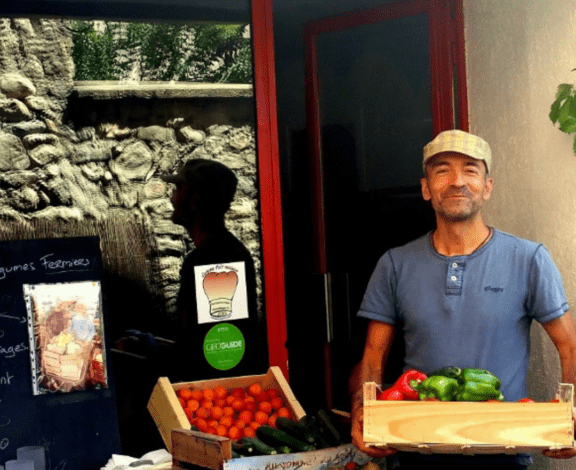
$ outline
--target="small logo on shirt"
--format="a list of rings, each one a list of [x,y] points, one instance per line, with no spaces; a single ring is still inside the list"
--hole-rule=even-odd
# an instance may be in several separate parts
[[[500,293],[504,291],[504,288],[498,287],[487,286],[483,289],[486,291],[489,291],[495,293]]]

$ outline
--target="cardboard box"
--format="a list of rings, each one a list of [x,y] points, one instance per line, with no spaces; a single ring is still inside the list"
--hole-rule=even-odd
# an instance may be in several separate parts
[[[558,395],[560,401],[556,403],[478,402],[398,401],[380,401],[375,398],[381,390],[375,383],[364,384],[364,443],[376,446],[389,446],[400,450],[427,453],[487,454],[494,453],[512,454],[547,449],[573,448],[574,443],[573,403],[574,385],[560,383]]]
[[[222,386],[228,390],[238,387],[246,388],[253,383],[259,383],[263,389],[274,388],[278,389],[286,407],[290,410],[291,417],[297,420],[306,414],[292,392],[279,367],[271,367],[266,374],[240,377],[171,384],[168,378],[161,377],[154,388],[148,404],[148,408],[161,434],[168,451],[172,452],[172,429],[179,429],[191,430],[191,426],[178,400],[176,393],[180,388],[192,387],[197,388],[213,388]]]

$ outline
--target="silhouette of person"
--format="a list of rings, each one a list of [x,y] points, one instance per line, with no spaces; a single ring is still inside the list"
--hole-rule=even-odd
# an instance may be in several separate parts
[[[177,353],[182,359],[171,375],[188,381],[218,377],[263,373],[268,365],[265,323],[258,318],[255,269],[253,259],[246,247],[225,227],[225,214],[229,210],[239,181],[233,171],[220,162],[204,159],[190,159],[175,174],[166,176],[162,179],[176,185],[172,198],[174,209],[171,221],[184,227],[194,242],[194,249],[185,256],[181,270],[181,283],[177,299],[177,318],[181,332],[177,345]],[[239,363],[228,370],[215,369],[206,358],[204,347],[206,336],[216,322],[199,322],[198,299],[205,292],[197,292],[196,267],[242,262],[245,269],[248,312],[248,318],[227,318],[244,336],[244,354]]]

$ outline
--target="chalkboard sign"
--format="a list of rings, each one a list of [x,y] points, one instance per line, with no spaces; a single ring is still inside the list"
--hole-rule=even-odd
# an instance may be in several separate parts
[[[81,470],[101,469],[114,453],[121,453],[112,374],[108,365],[108,350],[101,284],[102,260],[97,236],[76,238],[13,241],[0,243],[0,465],[17,458],[17,449],[26,446],[41,446],[45,448],[46,470],[76,469]]]

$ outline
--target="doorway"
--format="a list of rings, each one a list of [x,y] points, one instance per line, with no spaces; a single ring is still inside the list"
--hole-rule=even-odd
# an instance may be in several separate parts
[[[323,279],[319,284],[324,305],[318,315],[325,315],[325,342],[323,352],[323,366],[326,407],[348,409],[347,380],[351,369],[361,357],[366,325],[356,318],[367,283],[378,260],[387,249],[407,243],[433,229],[435,225],[434,214],[429,204],[422,200],[420,189],[422,148],[439,131],[455,127],[467,129],[461,12],[461,2],[409,0],[314,21],[307,24],[305,33],[308,155],[310,160],[312,223],[314,227],[314,272]],[[403,345],[401,338],[393,346],[383,382],[392,382],[401,372],[403,364]]]

